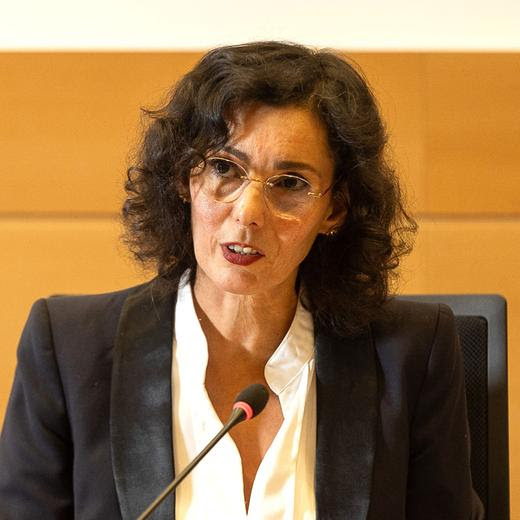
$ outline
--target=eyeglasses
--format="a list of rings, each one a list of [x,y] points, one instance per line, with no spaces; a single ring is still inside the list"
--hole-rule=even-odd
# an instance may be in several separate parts
[[[266,202],[272,211],[278,215],[293,218],[301,217],[306,214],[316,199],[323,197],[331,188],[332,183],[328,188],[321,192],[306,179],[297,175],[289,174],[274,175],[264,180],[252,178],[242,166],[228,159],[219,157],[210,157],[198,168],[192,173],[191,177],[204,193],[218,202],[229,203],[236,201],[241,195],[247,185],[252,182],[263,184],[263,191]]]

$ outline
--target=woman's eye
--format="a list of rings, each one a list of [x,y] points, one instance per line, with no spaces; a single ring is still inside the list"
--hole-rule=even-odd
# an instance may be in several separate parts
[[[241,173],[240,168],[235,164],[233,162],[218,158],[214,158],[207,160],[208,170],[212,175],[221,179],[230,179],[241,178]]]
[[[209,164],[213,173],[219,176],[226,176],[232,171],[232,166],[229,162],[222,160],[216,159],[208,161]]]
[[[281,176],[271,182],[273,187],[280,188],[286,190],[294,191],[303,190],[308,190],[310,186],[306,180],[299,177],[293,176]]]

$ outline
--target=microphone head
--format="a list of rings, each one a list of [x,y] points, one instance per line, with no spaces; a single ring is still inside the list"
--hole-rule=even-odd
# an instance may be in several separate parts
[[[244,420],[248,420],[256,416],[264,409],[269,398],[269,393],[265,386],[261,384],[252,384],[240,392],[236,398],[232,409],[242,409],[245,413]]]

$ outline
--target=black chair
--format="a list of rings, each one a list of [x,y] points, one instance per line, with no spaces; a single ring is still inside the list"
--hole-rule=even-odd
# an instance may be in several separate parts
[[[453,311],[463,353],[466,391],[468,406],[468,416],[471,438],[471,469],[474,489],[481,499],[486,511],[486,518],[490,520],[509,520],[509,482],[508,435],[507,360],[507,327],[506,302],[503,297],[496,295],[407,295],[398,298],[408,300],[447,304]]]

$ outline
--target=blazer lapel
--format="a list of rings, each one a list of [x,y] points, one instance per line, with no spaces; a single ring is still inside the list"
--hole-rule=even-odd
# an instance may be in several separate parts
[[[115,346],[112,379],[110,424],[113,471],[122,517],[126,520],[135,519],[173,478],[171,379],[171,357],[175,293],[157,296],[153,282],[144,286],[126,300],[122,310]],[[318,332],[316,341],[317,427],[317,444],[315,482],[317,519],[344,518],[351,520],[367,519],[371,491],[377,419],[377,378],[374,346],[369,334],[348,340]],[[157,510],[162,518],[174,519],[174,498],[173,493]]]
[[[123,519],[134,520],[173,478],[171,383],[171,361],[173,312],[175,299],[172,293],[158,297],[154,282],[150,282],[126,300],[121,314],[115,348],[112,376],[110,428],[113,470],[117,493]],[[171,495],[158,509],[161,514],[155,518],[174,518],[174,501]]]
[[[378,415],[377,396],[377,377],[374,347],[369,332],[357,338],[348,340],[319,333],[316,340],[317,428],[317,445],[315,483],[317,515],[318,519],[341,518],[359,520],[367,518],[370,500]]]

